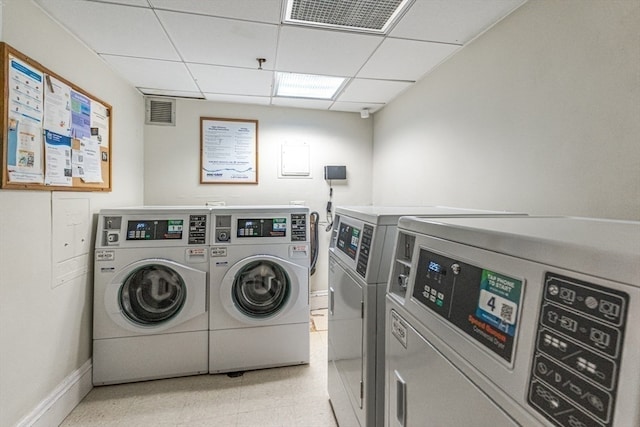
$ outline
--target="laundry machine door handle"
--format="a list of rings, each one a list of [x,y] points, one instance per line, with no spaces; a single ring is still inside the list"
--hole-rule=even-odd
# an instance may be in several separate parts
[[[396,418],[398,422],[401,427],[405,427],[406,425],[406,383],[400,375],[398,371],[394,369],[394,373],[396,381]]]
[[[335,297],[335,291],[332,286],[329,289],[329,309],[330,315],[334,316]]]

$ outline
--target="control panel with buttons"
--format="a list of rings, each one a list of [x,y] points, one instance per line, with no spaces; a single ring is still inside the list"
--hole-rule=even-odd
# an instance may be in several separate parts
[[[629,298],[626,293],[602,287],[553,273],[546,273],[543,296],[537,328],[537,337],[529,383],[528,403],[557,426],[613,426],[613,410],[617,393],[618,375],[624,336],[626,314]]]

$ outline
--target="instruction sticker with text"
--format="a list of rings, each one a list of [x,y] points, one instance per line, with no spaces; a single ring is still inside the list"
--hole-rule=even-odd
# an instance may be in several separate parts
[[[522,281],[487,270],[483,270],[482,275],[478,305],[476,312],[476,317],[481,320],[510,336],[514,336],[517,328],[517,318],[522,289]]]

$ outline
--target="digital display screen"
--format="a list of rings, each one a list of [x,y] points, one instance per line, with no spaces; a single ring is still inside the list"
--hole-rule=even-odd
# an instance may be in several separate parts
[[[361,230],[355,227],[342,223],[341,222],[339,229],[337,239],[337,247],[351,258],[355,260],[357,251],[359,244],[360,240]]]
[[[169,240],[182,239],[183,227],[183,220],[138,220],[134,221],[128,221],[126,240]]]
[[[445,275],[446,275],[446,269],[440,264],[434,261],[429,261],[428,266],[428,270],[438,274]]]
[[[285,237],[287,233],[287,218],[272,218],[250,219],[243,219],[237,219],[237,238],[252,237]]]

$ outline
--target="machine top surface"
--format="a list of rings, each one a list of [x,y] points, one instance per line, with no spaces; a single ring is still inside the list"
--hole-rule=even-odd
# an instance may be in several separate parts
[[[249,212],[254,213],[263,213],[267,214],[276,213],[308,213],[310,209],[306,206],[296,205],[247,205],[245,206],[215,206],[211,207],[211,211],[216,214],[229,215],[236,213],[245,213]]]
[[[223,214],[243,213],[247,212],[258,213],[301,213],[308,212],[309,208],[305,206],[293,205],[261,205],[229,206],[177,205],[174,206],[166,205],[160,206],[137,206],[110,208],[101,209],[100,213],[109,215],[120,214],[124,215],[129,214],[137,214],[141,213],[146,214],[151,212],[156,213],[197,212],[211,212]]]
[[[623,282],[640,287],[640,222],[572,217],[524,217],[482,218],[456,218],[434,219],[414,217],[405,217],[400,219],[398,228],[501,253],[550,265],[571,269],[576,271]]]
[[[158,214],[193,213],[207,213],[211,212],[212,208],[207,206],[197,205],[199,206],[190,206],[179,205],[175,206],[137,206],[113,208],[104,208],[100,210],[100,215],[126,215],[147,214],[151,213]]]
[[[397,225],[399,218],[408,215],[424,217],[482,216],[501,215],[509,214],[516,215],[525,215],[500,211],[481,210],[449,207],[443,206],[340,206],[335,209],[335,214],[347,216],[378,225]]]

